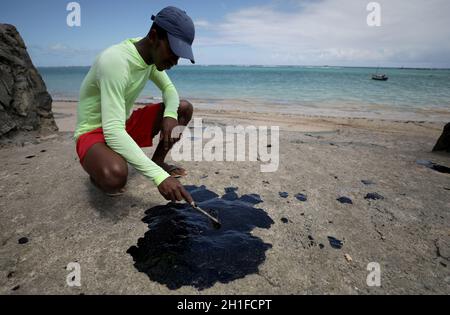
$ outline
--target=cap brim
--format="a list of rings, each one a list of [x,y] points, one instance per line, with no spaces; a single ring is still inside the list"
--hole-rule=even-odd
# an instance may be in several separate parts
[[[175,37],[169,33],[167,33],[168,37],[169,44],[174,54],[181,58],[188,59],[194,64],[195,62],[191,45],[180,39]]]

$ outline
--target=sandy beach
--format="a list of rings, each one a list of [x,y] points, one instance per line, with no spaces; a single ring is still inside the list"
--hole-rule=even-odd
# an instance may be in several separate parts
[[[256,206],[263,209],[274,222],[269,229],[255,228],[251,233],[271,245],[258,272],[227,283],[217,283],[200,293],[209,294],[450,294],[450,175],[438,172],[417,163],[420,159],[450,167],[450,155],[442,153],[430,153],[446,122],[440,121],[312,116],[264,112],[247,112],[224,108],[207,109],[203,104],[194,114],[206,124],[223,126],[230,125],[280,126],[280,164],[277,173],[260,173],[260,162],[176,162],[187,169],[189,175],[181,180],[184,185],[204,185],[221,196],[225,187],[238,187],[238,194],[259,194],[263,202]],[[133,267],[133,259],[127,252],[149,229],[142,220],[147,209],[166,203],[153,184],[130,167],[126,194],[116,198],[108,197],[93,187],[79,163],[72,137],[76,122],[76,102],[53,102],[53,112],[60,132],[55,136],[36,135],[32,141],[5,143],[0,151],[3,167],[0,171],[0,294],[199,294],[196,288],[187,285],[173,291]],[[81,265],[81,287],[68,287],[66,267],[72,261]],[[368,266],[373,261],[381,266],[381,286],[367,286]],[[342,249],[332,248],[328,239],[329,235],[343,241]],[[383,199],[373,200],[365,198],[370,193],[377,193]],[[349,197],[353,204],[339,203],[338,197]],[[294,197],[301,192],[308,199],[303,202]],[[150,157],[154,148],[143,149]],[[20,245],[18,240],[25,237],[29,241]],[[281,198],[279,192],[288,192],[287,198]]]

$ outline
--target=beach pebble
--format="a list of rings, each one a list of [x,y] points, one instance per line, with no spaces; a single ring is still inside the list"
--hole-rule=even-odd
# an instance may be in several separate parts
[[[378,200],[383,199],[385,198],[377,193],[368,193],[364,198],[367,200]]]
[[[296,199],[303,202],[307,201],[307,196],[303,194],[299,193],[300,194],[295,195]]]
[[[286,218],[284,217],[280,219],[282,220],[281,221],[285,224],[286,224],[290,221]]]
[[[365,185],[374,185],[375,183],[373,181],[369,180],[361,180],[361,182]]]
[[[353,204],[352,200],[350,198],[346,197],[342,196],[344,197],[340,197],[336,199],[338,201],[343,204]]]
[[[35,157],[35,155],[29,155],[31,156],[27,156],[26,159],[31,159]]]
[[[348,254],[344,254],[345,259],[349,262],[352,262],[352,257]]]

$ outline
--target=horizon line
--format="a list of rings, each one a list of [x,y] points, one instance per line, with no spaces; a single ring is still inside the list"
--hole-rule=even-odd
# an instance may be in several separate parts
[[[194,67],[198,66],[203,67],[215,66],[246,67],[302,67],[325,68],[357,68],[390,69],[398,69],[421,70],[450,70],[450,67],[422,67],[400,66],[359,66],[327,65],[288,65],[290,64],[282,65],[275,65],[253,64],[199,64],[193,65],[186,64],[176,66],[178,67]],[[93,65],[79,65],[75,66],[36,66],[36,68],[83,68],[90,67]]]

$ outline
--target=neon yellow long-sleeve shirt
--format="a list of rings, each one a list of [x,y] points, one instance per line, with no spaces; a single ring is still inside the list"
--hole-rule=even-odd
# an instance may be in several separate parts
[[[73,137],[75,141],[83,134],[98,128],[102,127],[106,142],[109,147],[120,155],[129,163],[146,177],[150,178],[157,186],[170,175],[151,160],[128,134],[125,129],[126,120],[130,117],[134,103],[149,79],[162,91],[162,96],[165,107],[164,117],[171,117],[177,119],[177,112],[179,104],[179,96],[174,86],[165,71],[158,71],[155,65],[147,65],[133,44],[142,38],[132,38],[124,41],[107,49],[98,55],[94,63],[84,80],[81,86],[77,111],[77,126]]]

